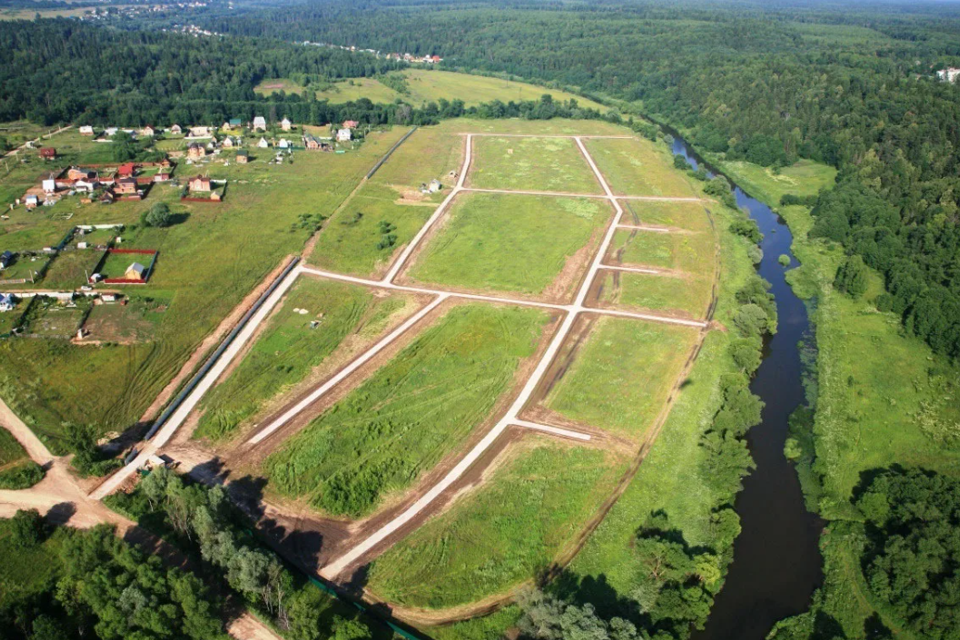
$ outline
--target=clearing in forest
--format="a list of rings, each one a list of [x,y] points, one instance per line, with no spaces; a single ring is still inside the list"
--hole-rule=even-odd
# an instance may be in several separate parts
[[[467,183],[471,188],[492,189],[546,191],[591,194],[603,194],[598,181],[572,138],[556,138],[479,136],[474,139],[474,150],[471,168]]]
[[[566,299],[578,284],[583,270],[599,239],[600,233],[613,212],[608,202],[599,199],[478,193],[466,193],[458,196],[451,208],[444,226],[425,246],[422,253],[409,272],[414,281],[460,288],[515,292],[559,299]]]

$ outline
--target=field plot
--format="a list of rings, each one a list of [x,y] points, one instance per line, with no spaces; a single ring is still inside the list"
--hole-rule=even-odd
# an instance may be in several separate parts
[[[579,282],[580,276],[591,252],[599,240],[599,231],[614,212],[608,203],[597,199],[477,193],[461,193],[454,202],[445,225],[427,245],[410,271],[411,277],[416,281],[464,288],[525,293],[559,299],[566,297]]]
[[[672,160],[668,151],[645,139],[633,138],[629,139],[595,139],[585,140],[585,145],[613,191],[619,195],[685,197],[694,197],[695,194],[685,175],[672,167]]]
[[[624,209],[623,224],[641,225],[668,228],[696,232],[707,232],[711,230],[710,221],[703,204],[698,202],[672,201],[622,201],[621,205]]]
[[[52,262],[43,279],[42,285],[47,288],[55,288],[72,289],[77,288],[86,283],[89,276],[93,274],[96,267],[103,255],[100,251],[88,249],[60,253]]]
[[[358,516],[370,513],[387,493],[408,488],[422,472],[434,467],[444,455],[456,448],[488,417],[501,395],[510,388],[521,362],[533,354],[549,315],[541,310],[476,305],[454,306],[446,315],[356,389],[288,441],[267,459],[264,469],[273,489],[285,495],[308,498],[311,504],[332,514]]]
[[[515,190],[531,190],[594,194],[602,194],[602,189],[573,139],[564,138],[516,138],[483,136],[474,139],[474,156],[467,182],[470,187]]]
[[[392,188],[400,198],[416,201],[424,200],[439,203],[457,180],[456,174],[462,169],[465,142],[463,136],[445,131],[438,127],[420,127],[406,140],[377,171],[371,178],[371,182]],[[418,191],[421,184],[428,184],[434,179],[439,180],[444,188],[441,192],[425,196]]]
[[[66,305],[44,298],[38,298],[32,302],[25,313],[25,319],[23,327],[24,334],[31,336],[51,338],[71,338],[80,326],[85,314],[84,307],[89,308],[89,301],[80,300],[79,305]]]
[[[462,497],[446,513],[427,523],[375,561],[370,573],[368,586],[378,597],[407,606],[438,608],[460,605],[502,592],[538,574],[573,540],[584,522],[594,514],[623,471],[626,462],[606,450],[574,448],[554,442],[542,441],[529,446],[523,441],[481,487]]]
[[[335,215],[326,223],[310,256],[310,262],[318,267],[358,275],[378,274],[386,270],[392,257],[416,234],[433,212],[433,207],[397,203],[395,190],[369,182]]]
[[[712,235],[705,233],[668,233],[631,229],[621,229],[616,231],[607,256],[607,263],[644,265],[696,274],[712,272],[715,251]]]
[[[548,391],[543,403],[549,409],[569,419],[602,428],[639,441],[664,406],[669,391],[675,382],[697,338],[697,330],[689,327],[646,322],[630,319],[605,317],[596,319],[586,339],[577,352],[572,354],[573,362]]]
[[[643,273],[603,270],[598,276],[594,288],[594,292],[601,307],[624,308],[642,311],[649,311],[681,317],[702,318],[706,312],[710,302],[713,282],[712,274],[651,275]]]
[[[256,342],[237,367],[206,396],[199,407],[202,412],[194,437],[203,437],[215,441],[233,436],[243,423],[259,414],[273,399],[283,396],[285,390],[300,382],[315,368],[327,359],[349,337],[361,343],[380,333],[394,318],[415,306],[414,300],[399,294],[377,294],[365,288],[334,282],[301,277],[274,314]]]
[[[152,340],[155,336],[167,310],[170,301],[168,297],[155,293],[150,296],[133,295],[128,297],[125,304],[95,304],[83,326],[85,340],[126,344]]]

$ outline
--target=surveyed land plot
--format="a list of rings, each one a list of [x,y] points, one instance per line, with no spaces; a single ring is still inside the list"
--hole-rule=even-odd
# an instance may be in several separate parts
[[[377,276],[386,271],[392,259],[416,234],[433,212],[433,208],[416,204],[398,202],[398,195],[393,189],[378,184],[368,183],[335,214],[325,225],[309,258],[312,264],[329,270],[363,276]]]
[[[467,183],[469,187],[491,189],[548,191],[569,193],[602,194],[602,190],[593,173],[573,140],[568,138],[552,138],[479,136],[474,139],[474,155]]]
[[[642,265],[694,274],[711,273],[715,259],[714,240],[711,234],[703,232],[697,233],[664,233],[656,231],[633,229],[620,229],[614,235],[606,260],[608,264]]]
[[[701,202],[679,201],[652,201],[622,200],[621,205],[624,209],[624,215],[621,221],[621,225],[637,225],[692,232],[713,232],[705,205]]]
[[[439,202],[456,182],[463,163],[465,137],[436,127],[421,127],[416,130],[388,159],[371,178],[371,182],[390,187],[396,191],[398,198],[416,201]],[[425,196],[420,193],[420,186],[424,184],[429,185],[432,180],[439,180],[444,188],[439,192]]]
[[[467,603],[505,591],[529,579],[552,562],[558,554],[574,540],[578,533],[616,483],[625,466],[625,460],[609,451],[574,447],[552,441],[547,436],[530,436],[503,455],[508,458],[492,471],[483,485],[460,497],[447,512],[430,521],[375,560],[371,568],[368,586],[378,597],[407,606],[430,608],[444,608]]]
[[[237,367],[204,398],[199,408],[202,413],[194,437],[217,441],[226,439],[244,431],[243,425],[249,424],[310,374],[347,341],[355,345],[364,345],[378,335],[398,318],[413,310],[418,305],[411,297],[397,292],[374,292],[364,287],[301,276],[269,320],[263,332]]]
[[[441,229],[427,244],[409,272],[411,278],[419,282],[459,288],[523,293],[558,300],[568,299],[578,284],[591,254],[595,251],[605,224],[614,213],[608,202],[598,199],[479,193],[460,193],[456,199]]]
[[[370,378],[285,443],[265,461],[264,471],[273,490],[290,497],[305,498],[315,507],[336,515],[362,516],[371,513],[388,493],[407,489],[422,474],[463,443],[491,414],[501,396],[511,388],[522,362],[534,354],[551,315],[539,309],[467,304],[452,307],[435,325],[426,330]]]
[[[614,193],[618,195],[676,197],[692,197],[696,195],[686,176],[672,167],[672,160],[669,152],[644,139],[632,138],[628,139],[588,139],[583,142]]]
[[[554,380],[543,401],[545,407],[570,420],[593,426],[639,441],[654,423],[681,371],[697,339],[698,331],[692,328],[620,318],[604,317],[595,319],[584,341],[575,352],[567,354],[568,361],[558,377]]]
[[[604,269],[599,273],[593,289],[597,304],[602,308],[624,309],[640,312],[649,312],[678,317],[697,319],[705,317],[712,296],[713,280],[712,273],[652,274]]]

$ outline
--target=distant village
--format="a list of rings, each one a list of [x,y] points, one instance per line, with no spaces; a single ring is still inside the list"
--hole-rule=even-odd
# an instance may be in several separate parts
[[[378,50],[359,48],[355,46],[347,46],[325,43],[306,41],[300,43],[305,46],[312,46],[334,48],[355,53],[364,53],[373,55],[378,59],[382,59],[402,61],[410,63],[435,64],[442,62],[443,58],[436,55],[428,55],[418,56],[414,54],[406,53],[395,53],[397,52],[384,53]]]

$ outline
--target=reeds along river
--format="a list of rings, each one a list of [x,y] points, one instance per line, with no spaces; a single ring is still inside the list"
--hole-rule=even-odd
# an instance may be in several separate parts
[[[765,403],[761,424],[748,431],[747,440],[756,468],[743,482],[743,490],[736,499],[735,508],[741,519],[742,531],[734,546],[734,559],[721,592],[717,597],[705,630],[693,633],[694,640],[763,640],[778,620],[808,610],[813,592],[822,584],[822,559],[818,545],[823,521],[806,509],[796,471],[783,454],[790,414],[804,401],[799,343],[809,328],[807,309],[785,280],[786,269],[777,262],[780,255],[788,255],[796,266],[791,250],[792,235],[785,222],[766,205],[735,187],[736,201],[758,224],[764,236],[762,243],[763,258],[758,268],[760,275],[771,283],[779,318],[779,332],[765,343],[762,362],[750,387]],[[673,153],[683,155],[695,168],[704,163],[682,138],[674,134]]]

